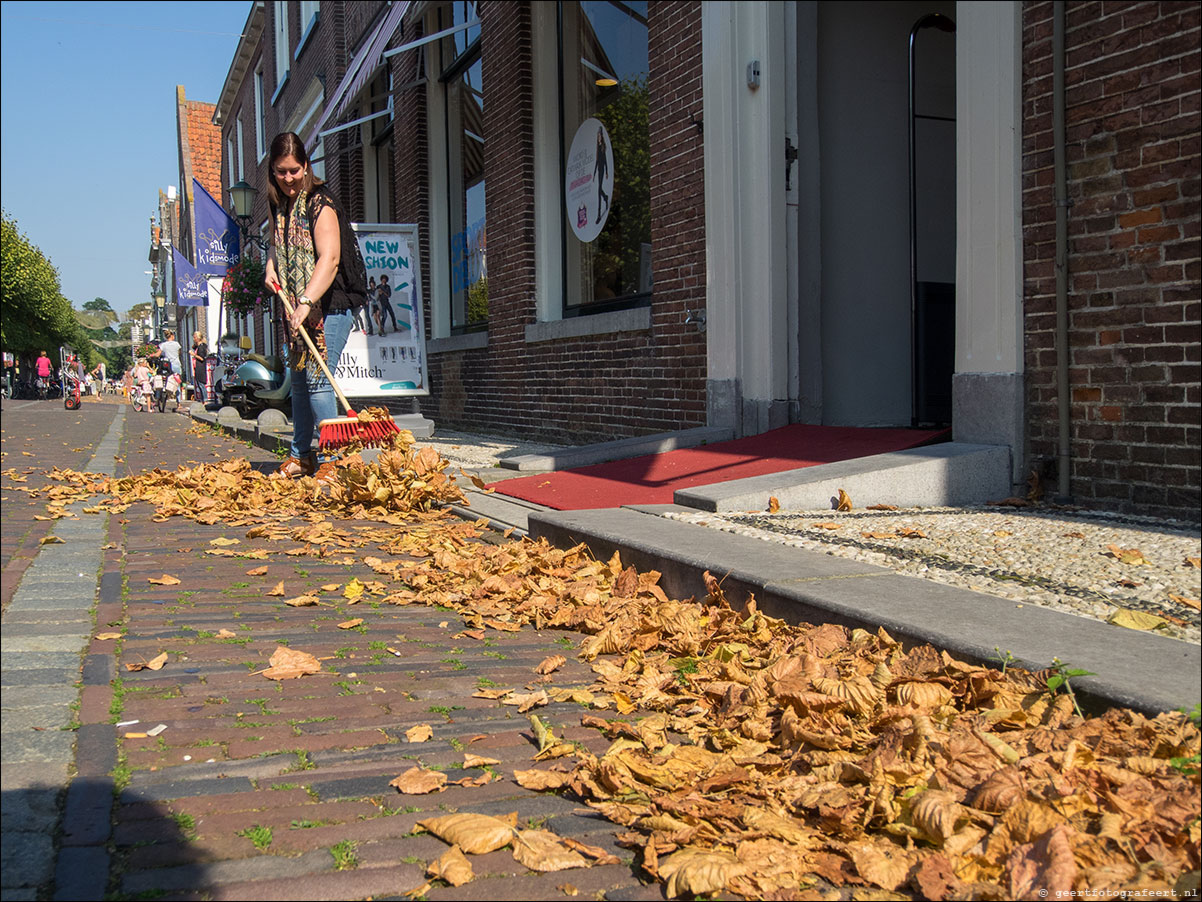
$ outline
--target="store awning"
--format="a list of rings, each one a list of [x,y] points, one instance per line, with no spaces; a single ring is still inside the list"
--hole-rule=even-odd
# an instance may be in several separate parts
[[[408,0],[395,0],[378,27],[362,44],[315,126],[303,138],[306,147],[311,148],[316,142],[318,135],[332,123],[336,122],[356,99],[363,86],[371,79],[381,64],[383,51],[399,26],[409,5]]]

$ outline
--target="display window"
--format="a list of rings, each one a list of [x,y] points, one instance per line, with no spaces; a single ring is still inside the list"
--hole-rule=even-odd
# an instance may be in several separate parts
[[[488,325],[488,306],[485,156],[483,67],[481,60],[481,27],[469,24],[478,19],[475,2],[452,2],[438,8],[438,30],[464,25],[441,40],[439,50],[440,70],[439,79],[445,98],[445,135],[447,155],[447,181],[449,273],[451,308],[450,324],[452,333],[482,330]]]
[[[563,213],[564,316],[574,316],[649,303],[652,288],[648,106],[648,48],[647,3],[618,0],[585,0],[558,4],[561,145]]]

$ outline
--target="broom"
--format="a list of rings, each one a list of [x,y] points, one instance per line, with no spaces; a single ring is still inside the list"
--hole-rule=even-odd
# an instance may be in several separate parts
[[[356,443],[368,446],[382,444],[401,432],[390,417],[378,420],[362,420],[354,410],[336,382],[323,357],[317,350],[303,322],[298,329],[311,355],[316,360],[346,412],[346,416],[327,419],[320,422],[319,449],[337,449]],[[275,282],[272,287],[280,298],[290,318],[294,309],[279,284]]]

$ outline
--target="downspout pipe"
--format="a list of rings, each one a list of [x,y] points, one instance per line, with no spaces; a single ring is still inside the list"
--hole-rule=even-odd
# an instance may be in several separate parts
[[[1071,501],[1071,403],[1069,378],[1070,360],[1068,325],[1068,248],[1067,225],[1068,205],[1066,167],[1065,38],[1065,0],[1057,0],[1053,4],[1053,122],[1055,190],[1055,256],[1057,391],[1059,423],[1058,461],[1058,501],[1062,503]]]

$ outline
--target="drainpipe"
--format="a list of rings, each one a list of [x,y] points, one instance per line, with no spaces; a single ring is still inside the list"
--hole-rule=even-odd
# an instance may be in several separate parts
[[[1067,222],[1068,204],[1065,153],[1066,136],[1065,89],[1065,2],[1058,0],[1054,3],[1053,44],[1053,116],[1056,226],[1055,231],[1056,320],[1057,390],[1059,421],[1058,465],[1058,501],[1064,503],[1071,499],[1071,459],[1070,436],[1071,432],[1069,372],[1068,303]]]

